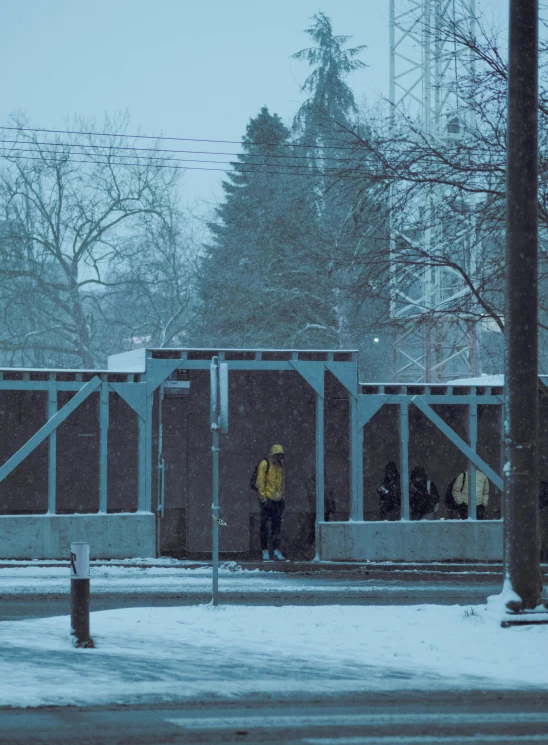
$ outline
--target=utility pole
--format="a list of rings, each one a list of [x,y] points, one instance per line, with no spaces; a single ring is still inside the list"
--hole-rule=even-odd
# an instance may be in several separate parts
[[[219,363],[219,357],[213,356],[210,367],[210,425],[212,436],[212,504],[211,508],[212,522],[212,606],[218,606],[219,532],[219,526],[226,526],[226,521],[219,519],[219,473],[220,433],[228,434],[228,363]]]
[[[506,347],[505,372],[505,410],[504,435],[506,454],[504,489],[505,574],[522,603],[512,603],[512,611],[536,607],[541,593],[539,540],[538,471],[538,205],[537,185],[538,151],[538,0],[510,0],[507,165],[506,264],[506,302],[505,325]]]

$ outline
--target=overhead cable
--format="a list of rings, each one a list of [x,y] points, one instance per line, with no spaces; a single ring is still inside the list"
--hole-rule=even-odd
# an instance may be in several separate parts
[[[221,151],[209,151],[178,149],[146,148],[128,146],[110,145],[104,145],[80,143],[56,142],[25,140],[0,139],[0,143],[25,144],[30,144],[38,146],[57,147],[79,147],[89,149],[96,149],[113,151],[154,152],[182,154],[224,155],[226,156],[260,158],[265,157],[271,158],[309,160],[309,155],[300,155],[290,154],[286,155],[278,154],[269,154],[266,156],[264,154],[242,153],[232,153]],[[347,162],[351,162],[350,156],[340,158],[335,156],[318,156],[314,155],[314,160],[327,160]]]
[[[179,170],[190,170],[220,172],[235,174],[236,175],[245,173],[249,174],[262,172],[269,175],[303,176],[317,178],[323,174],[324,170],[315,173],[309,170],[296,171],[290,172],[268,170],[268,164],[248,164],[251,166],[250,170],[242,168],[239,163],[237,169],[231,168],[208,168],[192,166],[182,166],[154,163],[149,163],[146,167],[155,168],[165,168]],[[107,165],[105,161],[92,160],[88,159],[78,160],[69,157],[62,159],[54,158],[23,156],[10,156],[9,153],[0,153],[0,158],[8,159],[26,160],[37,161],[49,163],[59,163],[64,162],[74,164]],[[374,174],[356,170],[347,170],[333,169],[337,175],[356,178],[366,176],[373,176]],[[144,163],[111,162],[110,165],[131,166],[138,166],[142,167]]]
[[[230,144],[263,147],[282,147],[303,148],[307,149],[318,148],[318,145],[314,143],[309,144],[303,143],[274,143],[254,142],[234,141],[218,139],[193,138],[177,137],[169,137],[157,135],[134,135],[115,133],[89,132],[71,130],[5,126],[0,124],[0,129],[12,131],[58,134],[64,134],[86,136],[123,138],[134,139],[142,139],[162,141],[201,142],[217,144]],[[350,150],[354,150],[356,146],[338,145],[322,145],[320,149]],[[357,145],[361,141],[356,137]]]
[[[79,152],[72,149],[70,153],[66,153],[66,157],[78,156],[104,158],[112,157],[119,158],[135,158],[139,160],[150,161],[182,162],[197,163],[219,164],[230,166],[239,166],[242,164],[236,162],[217,160],[203,159],[175,158],[147,155],[146,156],[131,154],[104,152]],[[7,158],[20,156],[11,156],[12,153],[39,153],[49,155],[57,155],[62,158],[65,154],[62,150],[51,150],[45,151],[35,148],[22,148],[14,147],[0,154]],[[253,162],[245,164],[253,170],[264,168],[279,167],[284,168],[297,169],[302,171],[306,170],[305,164],[298,164],[284,163],[276,164]],[[333,167],[321,168],[321,173],[330,172],[340,172],[340,168]],[[50,147],[57,147],[55,144]]]

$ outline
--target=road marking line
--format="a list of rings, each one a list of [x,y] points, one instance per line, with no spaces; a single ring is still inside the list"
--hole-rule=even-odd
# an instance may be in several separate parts
[[[474,735],[468,736],[464,735],[458,736],[453,735],[436,737],[420,735],[416,736],[398,736],[392,735],[382,736],[360,737],[318,738],[303,739],[302,742],[311,745],[412,745],[416,743],[420,745],[464,745],[470,743],[516,743],[523,745],[539,742],[544,743],[548,742],[546,735]]]
[[[355,726],[433,724],[441,725],[448,724],[464,726],[468,724],[479,725],[527,724],[544,723],[548,724],[548,712],[532,713],[493,713],[471,714],[461,712],[452,714],[411,713],[407,714],[340,714],[302,715],[298,714],[262,715],[258,714],[243,716],[189,717],[169,718],[167,722],[186,729],[208,729],[301,728],[319,726]]]

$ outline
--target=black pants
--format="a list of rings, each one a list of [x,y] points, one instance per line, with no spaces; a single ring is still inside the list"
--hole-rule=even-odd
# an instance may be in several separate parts
[[[268,550],[268,522],[271,521],[272,546],[272,550],[280,549],[280,540],[282,517],[285,505],[285,500],[274,501],[267,499],[266,502],[260,502],[260,536],[261,550]]]
[[[468,518],[468,505],[464,503],[458,506],[457,512],[459,519],[464,520]],[[484,519],[485,507],[484,505],[477,505],[476,510],[476,515],[478,521]]]

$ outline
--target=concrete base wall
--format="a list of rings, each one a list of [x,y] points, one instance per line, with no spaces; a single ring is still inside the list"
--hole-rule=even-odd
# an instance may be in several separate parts
[[[91,558],[121,559],[126,558],[148,558],[156,556],[156,543],[155,516],[151,513],[117,513],[113,514],[43,515],[34,515],[0,516],[0,559],[69,559],[71,541],[86,541],[90,543]]]
[[[320,524],[320,555],[322,560],[371,561],[441,561],[445,560],[500,561],[503,556],[503,520],[467,521],[455,520],[451,521],[375,522],[333,522]]]

